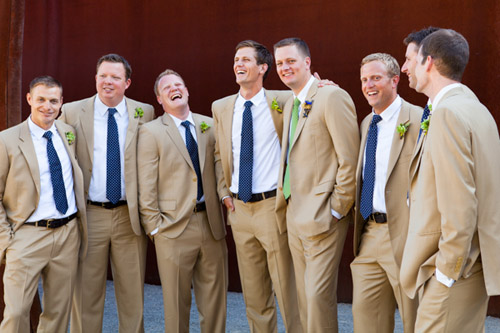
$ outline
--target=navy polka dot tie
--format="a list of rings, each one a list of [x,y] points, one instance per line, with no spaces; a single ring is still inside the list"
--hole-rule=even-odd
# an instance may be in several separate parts
[[[429,117],[430,111],[428,105],[426,105],[423,111],[422,117],[421,119],[421,123],[422,123]],[[422,128],[420,128],[418,137],[417,142],[419,141],[422,131],[423,131]]]
[[[375,177],[376,159],[377,140],[378,130],[377,123],[383,119],[380,115],[374,115],[369,128],[366,145],[366,154],[365,159],[361,197],[360,210],[362,216],[365,220],[372,214],[373,206],[373,197]]]
[[[196,173],[198,182],[197,183],[197,199],[198,201],[202,198],[203,194],[203,188],[200,167],[198,149],[197,144],[190,130],[190,125],[189,121],[184,121],[180,124],[185,127],[186,146],[188,151]]]
[[[111,203],[115,204],[121,199],[121,170],[120,151],[118,129],[114,114],[118,111],[114,108],[108,108],[107,150],[106,171],[106,197]]]
[[[244,103],[245,108],[243,114],[242,121],[241,138],[240,157],[239,174],[238,197],[241,200],[246,203],[252,198],[252,185],[253,163],[253,124],[251,108],[253,104],[250,100]]]
[[[52,132],[48,131],[44,133],[43,137],[47,139],[47,155],[49,164],[50,176],[53,189],[53,197],[55,202],[56,208],[61,214],[65,214],[68,209],[68,205],[62,171],[62,167],[58,156],[53,144],[52,139]]]

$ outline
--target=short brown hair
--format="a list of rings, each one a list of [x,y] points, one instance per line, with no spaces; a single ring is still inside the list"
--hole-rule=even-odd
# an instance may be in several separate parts
[[[457,81],[461,81],[464,72],[469,59],[469,46],[467,40],[459,33],[451,29],[441,29],[427,36],[421,43],[420,51],[423,57],[422,64],[425,64],[427,57],[429,56],[433,58],[436,68],[441,75],[447,78]]]
[[[276,49],[287,46],[294,45],[296,46],[300,53],[301,52],[304,57],[311,57],[309,48],[306,42],[299,38],[293,37],[291,38],[287,38],[283,39],[275,44],[274,46],[274,50],[276,53]]]
[[[389,77],[399,76],[400,74],[400,68],[398,63],[396,59],[392,56],[386,53],[375,53],[365,56],[361,63],[361,67],[366,64],[373,61],[378,61],[382,62],[385,66]]]
[[[237,44],[235,51],[245,47],[249,47],[254,49],[256,54],[256,60],[258,65],[264,64],[264,63],[268,65],[267,71],[265,73],[263,79],[265,80],[268,74],[271,69],[273,61],[273,56],[265,46],[255,41],[251,40],[244,40]]]
[[[408,44],[413,43],[417,45],[415,46],[420,46],[421,42],[429,35],[434,32],[440,29],[441,28],[430,26],[429,27],[422,29],[418,31],[414,31],[407,36],[403,41],[405,45],[410,45]]]
[[[158,86],[161,79],[163,77],[167,75],[175,75],[177,76],[184,82],[183,78],[178,73],[173,70],[169,69],[166,69],[166,70],[161,73],[160,73],[156,79],[154,86],[154,91],[157,97],[158,96],[159,96]]]
[[[61,96],[63,88],[61,82],[54,78],[50,76],[46,75],[43,76],[39,76],[34,78],[30,83],[29,88],[29,92],[32,93],[32,91],[35,87],[39,85],[43,85],[52,88],[52,87],[56,87],[60,88],[61,92]]]
[[[99,59],[97,63],[96,70],[98,72],[100,65],[104,62],[118,63],[122,63],[124,67],[125,71],[126,80],[130,79],[132,72],[131,66],[125,58],[117,54],[108,54],[106,55],[105,55],[100,58]]]

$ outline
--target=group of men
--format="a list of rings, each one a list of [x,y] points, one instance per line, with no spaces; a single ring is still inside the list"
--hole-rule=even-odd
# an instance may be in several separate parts
[[[349,224],[354,219],[353,312],[355,332],[393,332],[395,305],[399,308],[405,332],[482,332],[489,296],[500,294],[500,262],[495,252],[499,250],[500,211],[495,204],[500,182],[495,173],[500,165],[500,142],[495,121],[473,92],[460,83],[470,53],[465,38],[453,30],[429,28],[408,35],[406,58],[402,71],[408,75],[410,86],[430,98],[424,110],[403,100],[397,92],[401,68],[389,54],[375,53],[363,58],[360,71],[362,91],[373,111],[358,125],[354,103],[347,92],[331,83],[320,81],[311,74],[311,56],[307,44],[299,38],[286,38],[274,45],[274,59],[278,76],[291,91],[268,91],[262,85],[272,66],[273,56],[265,46],[250,39],[237,44],[233,68],[240,92],[212,103],[213,119],[190,111],[187,85],[178,73],[168,68],[157,77],[153,90],[165,114],[154,120],[154,107],[124,97],[131,82],[131,67],[123,57],[110,53],[97,61],[96,96],[63,105],[60,120],[56,120],[62,104],[62,85],[46,75],[32,80],[27,98],[32,114],[24,123],[0,132],[0,251],[6,262],[4,278],[6,307],[1,332],[29,332],[29,311],[41,274],[44,292],[39,331],[66,332],[71,313],[71,332],[101,332],[107,264],[111,259],[120,328],[120,332],[143,332],[143,291],[147,237],[154,242],[162,287],[166,332],[188,332],[192,285],[203,332],[224,332],[226,322],[227,252],[221,204],[225,205],[234,240],[250,332],[277,332],[276,296],[287,332],[338,332],[336,294],[338,269]]]

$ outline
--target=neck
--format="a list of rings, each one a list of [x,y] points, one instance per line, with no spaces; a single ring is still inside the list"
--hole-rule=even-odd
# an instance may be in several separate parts
[[[259,93],[263,86],[261,81],[260,84],[255,84],[251,86],[240,86],[240,94],[245,100],[249,100]]]
[[[178,109],[173,109],[165,110],[165,112],[181,120],[185,120],[188,118],[189,114],[189,107],[187,104],[186,106]]]
[[[445,87],[451,84],[458,83],[460,82],[445,77],[440,75],[436,75],[431,81],[428,88],[426,92],[424,92],[429,98],[432,102],[436,99],[435,98],[440,91]]]
[[[311,76],[311,74],[309,74],[306,79],[297,86],[295,87],[291,87],[292,90],[295,96],[299,96],[298,95],[303,89],[307,84]]]

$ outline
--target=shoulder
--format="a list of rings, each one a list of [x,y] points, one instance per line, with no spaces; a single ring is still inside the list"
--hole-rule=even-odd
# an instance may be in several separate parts
[[[63,104],[62,109],[65,112],[76,112],[82,108],[88,105],[92,105],[93,104],[95,99],[95,94],[94,96],[79,100]]]
[[[15,137],[16,139],[18,138],[20,133],[23,126],[26,126],[26,121],[6,129],[0,132],[0,140],[5,143],[12,141]]]
[[[265,90],[266,97],[270,97],[272,99],[276,99],[278,103],[284,103],[293,96],[292,92],[289,90]]]
[[[57,128],[65,132],[73,132],[75,131],[73,127],[70,125],[59,120],[55,120],[55,122],[56,128]]]
[[[127,97],[125,97],[127,105],[131,107],[132,109],[136,109],[141,108],[143,111],[145,116],[148,118],[152,119],[154,115],[154,107],[150,104],[137,101]]]
[[[199,123],[204,122],[210,125],[214,124],[213,123],[213,119],[210,117],[200,114],[196,113],[192,113],[194,119],[196,123]]]
[[[237,94],[233,94],[217,100],[212,103],[212,110],[215,114],[215,112],[219,112],[219,110],[223,109],[227,104],[232,103],[236,100]]]
[[[421,107],[410,103],[401,98],[402,102],[402,109],[407,109],[410,115],[410,118],[414,118],[416,117],[420,119],[421,117],[423,112],[423,108]]]

